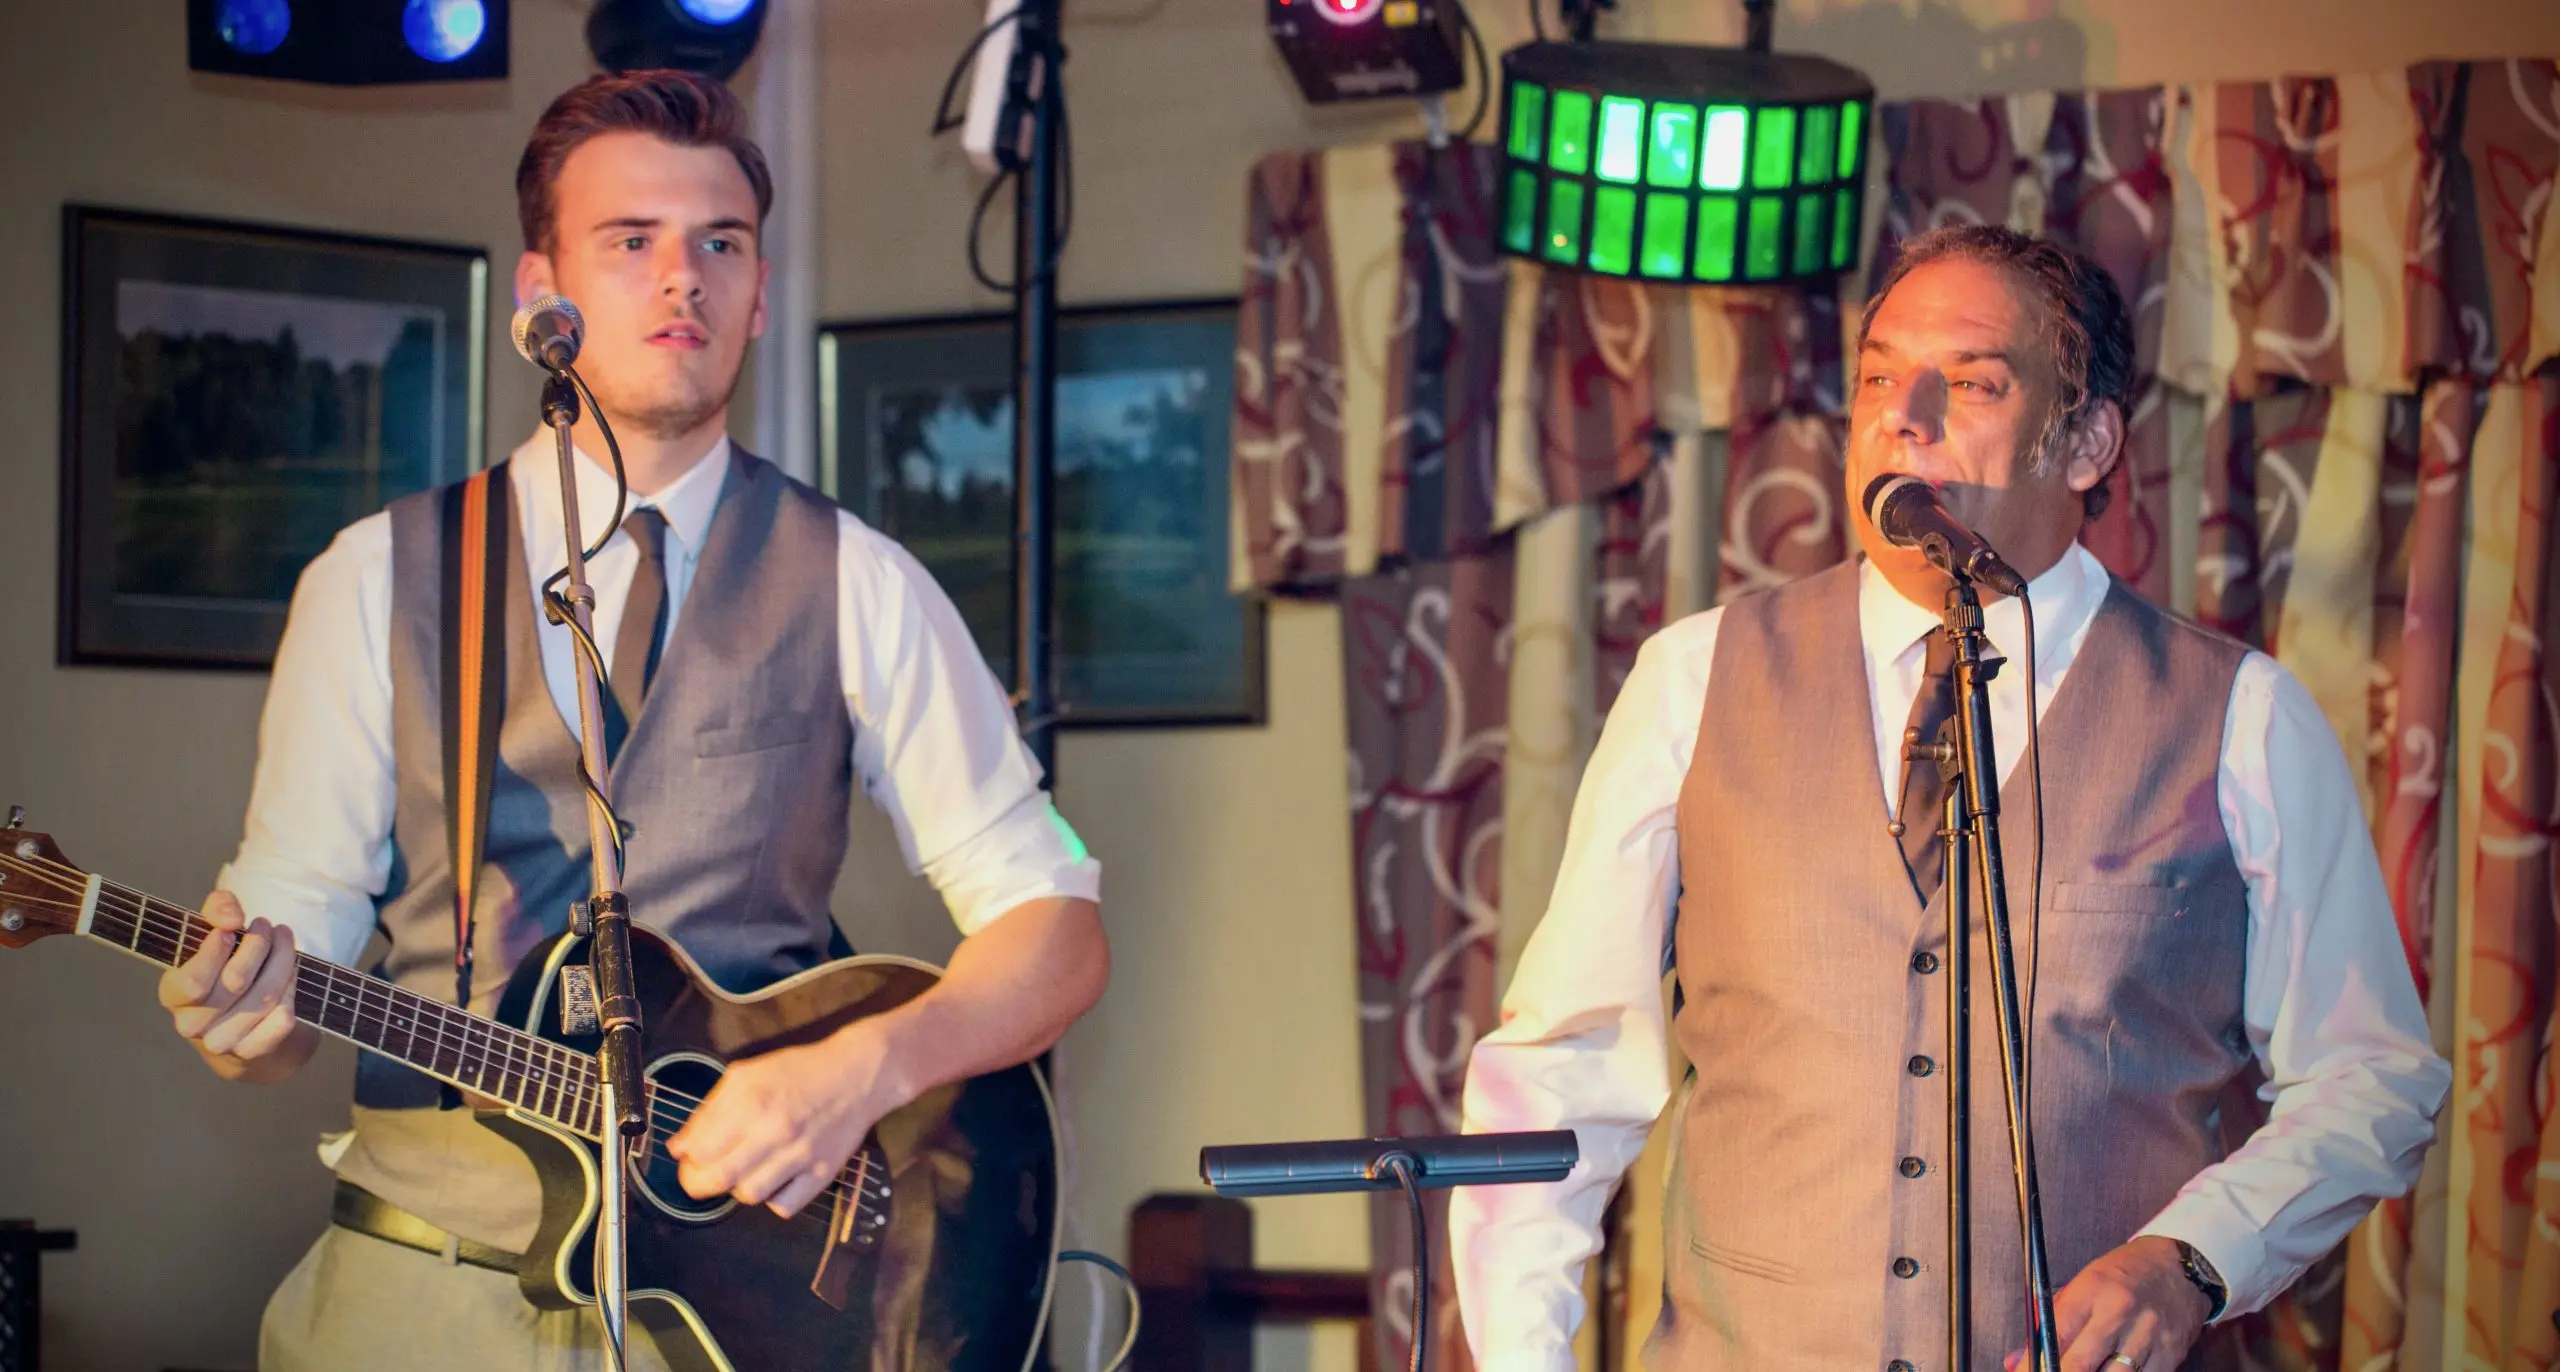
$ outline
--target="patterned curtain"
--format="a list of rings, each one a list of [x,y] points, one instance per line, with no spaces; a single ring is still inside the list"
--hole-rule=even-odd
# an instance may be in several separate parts
[[[2308,685],[2355,758],[2408,951],[2458,1081],[2424,1179],[2248,1329],[2254,1358],[2266,1368],[2550,1368],[2560,1353],[2560,1140],[2549,1132],[2558,945],[2548,843],[2560,820],[2560,665],[2541,650],[2560,630],[2560,566],[2547,518],[2560,488],[2560,75],[2550,61],[2427,63],[2390,75],[1887,105],[1879,121],[1871,284],[1901,239],[1943,222],[2001,222],[2070,240],[2107,267],[2136,311],[2141,386],[2115,501],[2084,541],[2144,592],[2270,651]],[[1668,618],[1829,565],[1848,552],[1840,506],[1841,360],[1855,311],[1830,293],[1652,290],[1540,272],[1491,251],[1492,151],[1401,146],[1272,156],[1253,175],[1236,424],[1236,583],[1342,602],[1368,1124],[1381,1133],[1452,1129],[1467,1055],[1546,896],[1574,782],[1637,644]],[[1658,1166],[1634,1171],[1596,1285],[1590,1362],[1626,1366],[1658,1303]],[[1381,1361],[1404,1358],[1407,1244],[1400,1202],[1375,1212]],[[1449,1368],[1464,1368],[1443,1259],[1435,1339]],[[2235,1134],[2253,1123],[2247,1091],[2231,1100]]]
[[[1536,605],[1550,604],[1553,536],[1535,540],[1524,577],[1519,526],[1548,509],[1598,512],[1611,531],[1603,561],[1622,584],[1645,563],[1647,491],[1657,449],[1648,297],[1518,269],[1492,246],[1492,149],[1409,144],[1267,158],[1252,178],[1235,419],[1237,584],[1336,597],[1342,608],[1367,1125],[1376,1134],[1453,1132],[1468,1051],[1492,1021],[1504,884],[1504,811],[1521,793],[1509,785],[1515,581]],[[1401,1196],[1381,1196],[1372,1218],[1381,1365],[1400,1365],[1410,1339],[1410,1238]],[[1621,676],[1636,644],[1660,622],[1641,589],[1616,594],[1607,660]],[[1443,1367],[1465,1367],[1444,1253],[1435,1304]],[[1585,627],[1599,618],[1596,593],[1569,617]]]

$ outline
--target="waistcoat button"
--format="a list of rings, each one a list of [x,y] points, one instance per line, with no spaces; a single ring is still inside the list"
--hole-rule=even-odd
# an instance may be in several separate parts
[[[1916,954],[1911,961],[1911,966],[1916,973],[1926,975],[1934,973],[1939,968],[1939,960],[1934,953],[1924,951]]]
[[[1886,1372],[1917,1372],[1913,1364],[1906,1360],[1896,1359],[1888,1363]]]
[[[1906,1156],[1900,1160],[1899,1167],[1900,1174],[1906,1178],[1916,1179],[1924,1175],[1926,1168],[1925,1162],[1920,1158],[1915,1156]]]
[[[1919,1271],[1919,1263],[1908,1257],[1900,1257],[1893,1262],[1892,1270],[1897,1277],[1907,1279],[1915,1277]]]
[[[1935,1063],[1926,1055],[1915,1055],[1908,1061],[1907,1068],[1910,1074],[1916,1077],[1926,1077],[1932,1074],[1935,1069]]]

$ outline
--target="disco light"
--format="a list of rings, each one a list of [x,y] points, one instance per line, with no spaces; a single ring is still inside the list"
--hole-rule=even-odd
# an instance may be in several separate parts
[[[654,68],[678,68],[725,80],[736,72],[756,47],[768,6],[760,0],[600,0],[589,15],[585,33],[591,53],[605,70],[617,72]]]
[[[468,55],[485,36],[487,14],[482,0],[407,0],[402,19],[404,39],[411,50],[431,62],[450,63]]]
[[[502,79],[508,75],[508,0],[299,0],[188,0],[186,10],[188,65],[193,70],[241,76],[343,86]]]
[[[1686,284],[1774,284],[1825,280],[1852,265],[1861,239],[1867,141],[1875,90],[1857,71],[1824,59],[1748,50],[1627,42],[1533,42],[1503,56],[1502,247],[1512,255],[1597,275]]]
[[[1464,16],[1458,0],[1266,0],[1267,27],[1307,101],[1315,103],[1386,97],[1416,97],[1458,89],[1464,82]]]
[[[216,15],[216,29],[221,42],[239,52],[253,57],[269,54],[282,44],[290,30],[292,18],[288,0],[221,0]]]

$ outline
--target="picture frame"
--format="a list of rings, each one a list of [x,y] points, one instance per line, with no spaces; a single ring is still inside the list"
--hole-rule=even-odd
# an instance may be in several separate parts
[[[483,248],[73,204],[64,206],[62,466],[58,663],[258,670],[271,666],[296,579],[340,529],[404,494],[456,480],[483,465],[490,258]]]
[[[1056,327],[1058,362],[1054,657],[1060,727],[1259,725],[1266,719],[1266,608],[1262,599],[1228,590],[1230,442],[1237,301],[1220,297],[1062,309]],[[912,552],[951,597],[999,680],[1013,681],[1013,451],[1011,314],[966,314],[828,323],[820,328],[820,487]]]

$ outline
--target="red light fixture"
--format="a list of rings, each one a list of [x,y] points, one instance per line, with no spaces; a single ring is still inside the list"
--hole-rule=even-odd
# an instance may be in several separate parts
[[[1304,8],[1286,0],[1265,0],[1268,29],[1308,101],[1316,103],[1387,97],[1411,98],[1456,90],[1464,84],[1462,0],[1313,0]]]

